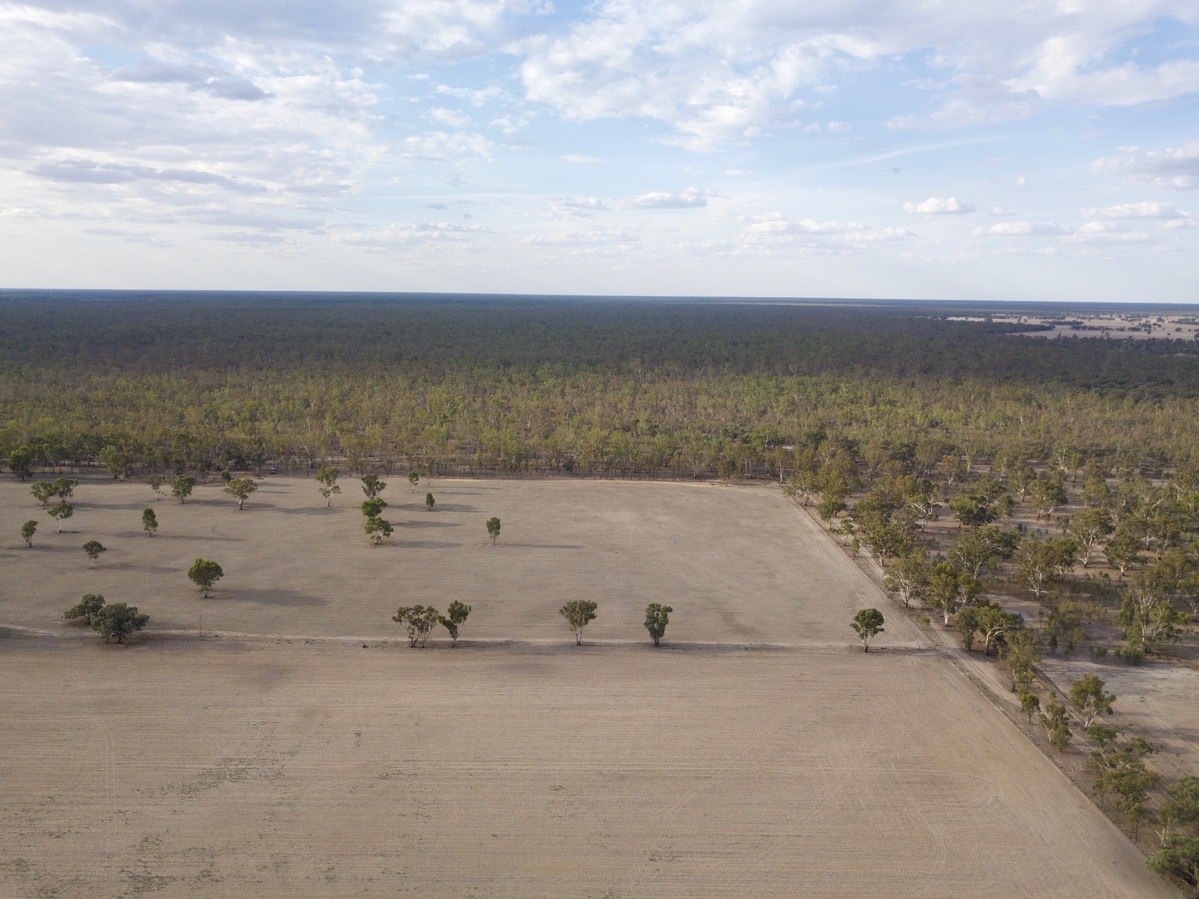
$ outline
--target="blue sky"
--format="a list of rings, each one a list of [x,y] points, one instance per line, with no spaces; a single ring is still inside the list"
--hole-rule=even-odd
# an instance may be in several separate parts
[[[1199,5],[1192,0],[970,0],[609,0],[587,4],[524,0],[210,0],[202,4],[177,0],[0,0],[6,51],[0,62],[0,286],[341,290],[1199,302]]]

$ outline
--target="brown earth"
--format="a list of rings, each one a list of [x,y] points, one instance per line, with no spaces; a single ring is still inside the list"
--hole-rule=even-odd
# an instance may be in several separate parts
[[[346,478],[340,506],[327,511],[312,481],[268,478],[243,510],[211,484],[185,505],[153,498],[145,486],[86,480],[62,535],[20,483],[0,483],[0,702],[5,728],[0,745],[0,896],[454,895],[504,896],[783,895],[844,896],[1171,896],[1144,868],[1143,856],[801,512],[772,489],[612,482],[436,482],[413,493],[397,481],[384,494],[397,535],[375,548],[362,535],[356,483]],[[60,614],[86,591],[140,606],[152,625],[128,647],[105,646]],[[399,604],[447,604],[457,598],[475,606],[456,649],[439,633],[424,650],[410,650],[390,617]],[[556,608],[572,597],[597,600],[599,615],[577,648]],[[867,604],[889,616],[875,653],[863,654],[847,622]],[[651,648],[641,622],[648,601],[668,601],[675,609],[662,648]],[[227,574],[205,601],[184,575],[199,555],[218,560]],[[22,547],[17,530],[28,517],[42,521],[33,550]],[[143,535],[139,515],[147,504],[159,513],[160,536]],[[80,547],[91,538],[110,547],[92,571]],[[490,546],[483,523],[494,514],[504,521],[499,545]],[[426,489],[437,496],[436,512],[423,509]]]

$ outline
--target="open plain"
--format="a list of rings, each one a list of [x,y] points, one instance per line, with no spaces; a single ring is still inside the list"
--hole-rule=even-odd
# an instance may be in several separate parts
[[[0,706],[6,726],[0,747],[0,893],[16,896],[450,895],[455,896],[1175,896],[1145,869],[1143,857],[800,510],[771,488],[599,481],[437,481],[412,493],[399,477],[383,493],[396,533],[381,546],[370,546],[361,529],[358,482],[347,477],[333,508],[326,509],[311,479],[266,478],[241,512],[217,484],[200,485],[188,503],[155,499],[146,486],[85,477],[62,535],[20,482],[0,483]],[[61,612],[89,591],[138,606],[152,621],[127,647],[105,646]],[[457,647],[436,631],[425,649],[411,649],[391,616],[398,605],[446,605],[455,598],[474,606]],[[578,648],[556,609],[574,598],[597,600],[600,612]],[[875,653],[863,654],[848,621],[864,605],[889,616]],[[184,573],[198,555],[219,561],[226,575],[204,600]],[[651,647],[641,619],[651,600],[675,608],[662,648]],[[155,507],[161,530],[151,539],[139,527],[142,507]],[[109,548],[91,570],[80,546],[92,538]],[[498,545],[490,545],[483,523],[494,514],[504,523]],[[17,536],[26,519],[40,520],[31,550]]]

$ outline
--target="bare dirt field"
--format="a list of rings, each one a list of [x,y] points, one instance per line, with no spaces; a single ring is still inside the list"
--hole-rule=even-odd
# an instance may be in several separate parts
[[[268,478],[242,511],[215,486],[200,486],[193,502],[153,501],[148,487],[86,480],[62,535],[20,483],[0,483],[0,762],[0,896],[444,895],[449,896],[1176,896],[1146,871],[1140,853],[877,590],[804,514],[768,488],[570,481],[438,482],[413,494],[397,481],[384,493],[397,534],[376,548],[361,533],[357,482],[346,479],[340,507],[325,510],[312,481]],[[134,604],[151,615],[151,626],[128,647],[105,646],[60,615],[86,591]],[[410,650],[390,617],[399,604],[446,604],[456,598],[475,606],[456,649],[436,633],[425,650]],[[866,604],[889,615],[877,652],[863,655],[847,622]],[[597,600],[599,615],[577,648],[556,609],[572,597]],[[199,554],[218,560],[227,571],[213,598],[203,601],[184,573]],[[668,601],[675,610],[662,648],[651,647],[641,622],[648,601]],[[148,504],[159,512],[160,536],[142,534],[139,513]],[[21,546],[18,526],[29,517],[42,521],[32,550]],[[110,547],[92,571],[80,547],[90,538]],[[490,546],[483,523],[494,514],[504,521],[499,545]],[[421,502],[430,488],[438,500],[432,513]]]

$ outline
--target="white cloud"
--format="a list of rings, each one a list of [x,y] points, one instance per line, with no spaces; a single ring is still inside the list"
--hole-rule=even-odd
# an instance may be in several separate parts
[[[441,161],[457,156],[473,156],[490,157],[494,145],[486,138],[476,133],[435,131],[406,138],[400,142],[398,151],[401,158],[414,161]]]
[[[1042,222],[1017,221],[1011,222],[997,223],[988,227],[973,229],[971,233],[975,236],[1027,237],[1054,236],[1063,236],[1069,233],[1069,229],[1057,224]]]
[[[471,118],[457,111],[442,107],[436,107],[429,110],[427,114],[429,119],[435,123],[458,129],[462,129],[468,127],[471,123]]]
[[[559,219],[572,219],[592,216],[607,209],[603,202],[597,198],[552,197],[550,201],[550,216]]]
[[[974,205],[960,202],[956,197],[945,198],[931,197],[919,203],[904,203],[903,210],[911,214],[929,215],[966,214],[974,212]]]
[[[1149,233],[1128,231],[1120,222],[1104,221],[1092,221],[1083,224],[1072,233],[1064,237],[1064,241],[1070,243],[1148,243],[1153,241]]]
[[[1154,219],[1173,220],[1190,218],[1190,213],[1178,209],[1174,204],[1144,201],[1097,208],[1091,208],[1080,210],[1082,216],[1090,218],[1128,219]]]
[[[377,231],[363,231],[334,236],[333,241],[372,250],[392,250],[421,245],[461,245],[484,231],[481,226],[440,223],[414,223],[394,224]]]
[[[1012,216],[1016,212],[999,206],[995,206],[990,210],[990,215],[998,217]]]
[[[707,206],[709,199],[718,197],[721,195],[712,191],[689,188],[681,192],[659,191],[651,191],[623,201],[620,205],[637,209],[654,209],[665,210],[701,208]]]
[[[1139,147],[1121,147],[1117,156],[1100,158],[1092,166],[1094,173],[1118,175],[1128,183],[1143,185],[1159,189],[1190,190],[1199,188],[1199,140],[1192,140],[1177,146],[1153,150],[1144,150]]]
[[[744,229],[741,241],[741,251],[755,253],[784,251],[850,253],[874,244],[911,240],[912,234],[904,228],[873,228],[858,222],[843,223],[835,220],[806,219],[793,221],[779,211],[743,219]]]

